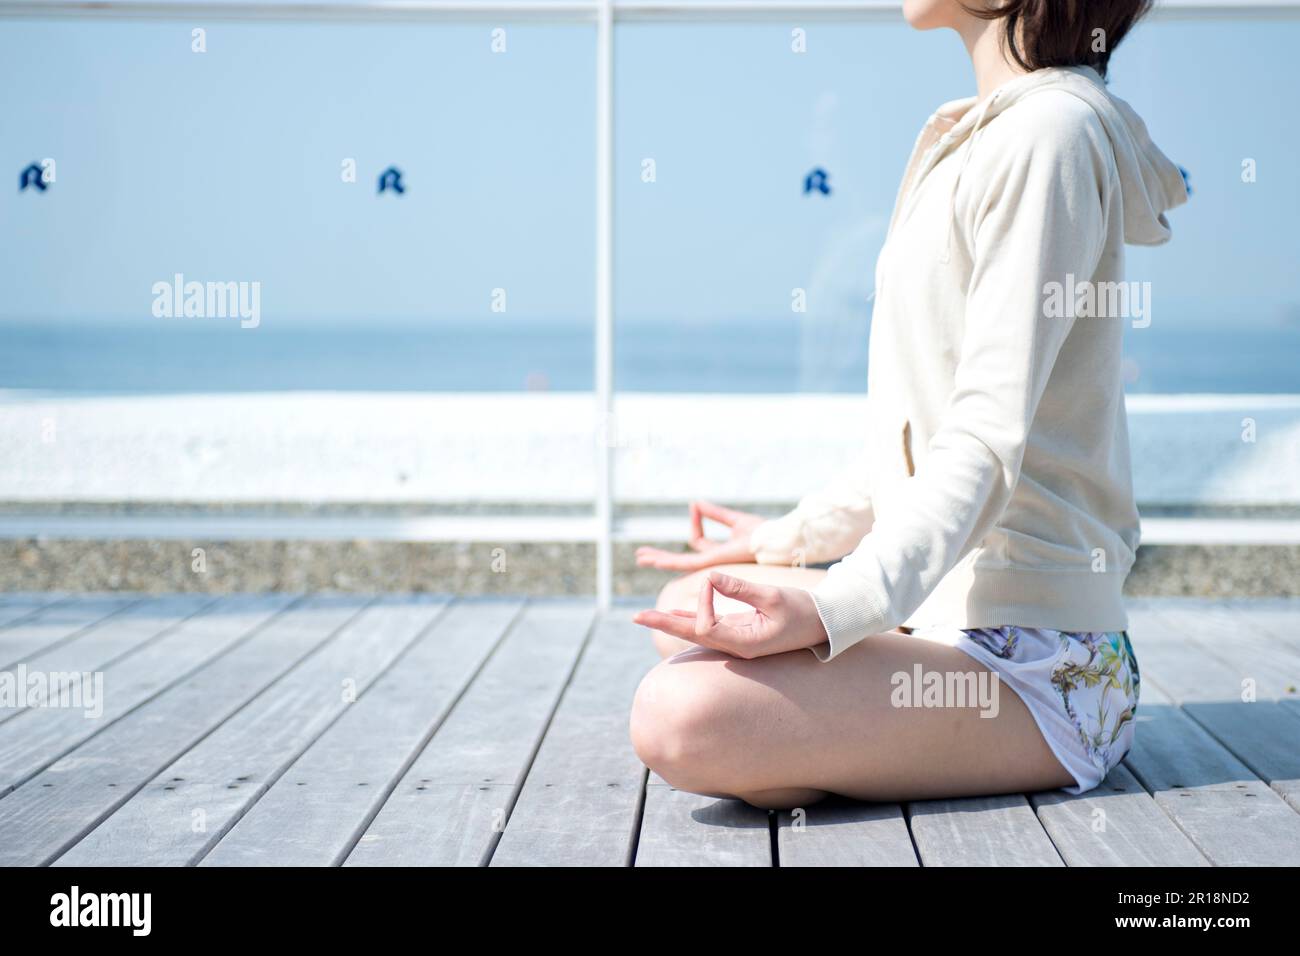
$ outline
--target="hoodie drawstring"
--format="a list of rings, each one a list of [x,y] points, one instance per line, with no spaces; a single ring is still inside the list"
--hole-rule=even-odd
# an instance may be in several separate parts
[[[976,140],[990,108],[997,99],[1001,91],[994,91],[985,102],[977,115],[964,147],[962,161],[955,176],[950,196],[949,211],[945,241],[938,261],[945,264],[949,262],[955,225],[957,192],[962,176],[971,157]]]

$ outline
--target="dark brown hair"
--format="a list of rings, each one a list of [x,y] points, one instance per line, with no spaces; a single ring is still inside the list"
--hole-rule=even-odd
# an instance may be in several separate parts
[[[978,9],[963,3],[971,14],[987,20],[1004,19],[1004,42],[1014,61],[1026,71],[1055,66],[1090,66],[1105,76],[1110,55],[1137,20],[1149,10],[1152,0],[1002,0]]]

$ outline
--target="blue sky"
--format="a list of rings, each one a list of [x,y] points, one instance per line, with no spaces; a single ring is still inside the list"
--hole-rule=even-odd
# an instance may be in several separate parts
[[[0,165],[12,185],[0,191],[0,320],[148,320],[152,284],[182,271],[189,279],[261,281],[263,321],[284,324],[324,320],[416,323],[489,314],[492,290],[504,287],[513,317],[591,316],[593,277],[593,28],[507,23],[507,53],[492,54],[490,29],[501,24],[334,24],[12,20],[0,27]],[[934,105],[970,91],[969,62],[953,34],[917,34],[900,23],[810,24],[807,54],[790,53],[790,24],[626,24],[617,31],[616,308],[620,317],[788,317],[791,287],[809,288],[811,312],[835,317],[860,311],[904,161],[918,128]],[[1163,250],[1132,250],[1130,274],[1152,282],[1159,310],[1189,324],[1300,322],[1299,134],[1282,107],[1284,86],[1297,89],[1300,20],[1146,23],[1114,56],[1111,88],[1142,112],[1162,149],[1192,172],[1194,201],[1172,215],[1176,242]],[[44,194],[15,190],[21,167],[47,156],[56,160],[57,182]],[[376,177],[391,163],[404,172],[405,196],[376,195]],[[814,166],[830,172],[831,196],[802,196],[802,176]],[[206,27],[207,53],[191,53],[191,26]],[[1242,158],[1256,159],[1258,182],[1241,183]],[[343,159],[357,161],[358,183],[341,182]],[[645,158],[656,161],[656,183],[640,181]]]

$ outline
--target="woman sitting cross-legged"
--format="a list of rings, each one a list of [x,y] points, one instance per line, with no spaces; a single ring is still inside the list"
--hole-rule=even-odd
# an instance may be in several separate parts
[[[1146,0],[1106,0],[1065,6],[1045,0],[1005,0],[986,9],[954,0],[906,0],[903,13],[918,28],[949,26],[960,34],[971,57],[979,95],[942,106],[926,123],[908,165],[879,261],[870,338],[867,421],[843,423],[845,435],[866,431],[866,449],[856,465],[774,521],[702,503],[692,507],[693,554],[641,549],[639,564],[688,573],[665,586],[656,610],[639,612],[665,658],[641,683],[630,720],[633,743],[644,763],[678,788],[774,807],[805,805],[827,794],[892,801],[1066,788],[1077,794],[1096,786],[1132,746],[1139,685],[1121,592],[1139,542],[1120,367],[1123,317],[1100,309],[1107,288],[1124,280],[1124,244],[1160,244],[1170,237],[1164,212],[1187,199],[1182,173],[1152,144],[1142,120],[1104,86],[1109,54],[1146,7]],[[714,544],[704,538],[705,517],[731,526],[730,540]],[[1060,307],[1060,289],[1096,291]]]

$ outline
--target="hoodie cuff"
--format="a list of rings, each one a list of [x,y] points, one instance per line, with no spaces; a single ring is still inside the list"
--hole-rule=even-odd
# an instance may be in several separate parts
[[[832,573],[810,592],[829,641],[809,648],[820,661],[827,662],[871,634],[879,633],[888,629],[887,617],[875,599],[862,591],[856,582],[843,580]]]

